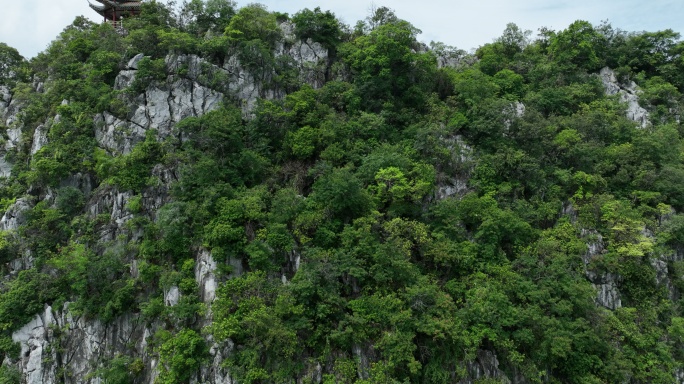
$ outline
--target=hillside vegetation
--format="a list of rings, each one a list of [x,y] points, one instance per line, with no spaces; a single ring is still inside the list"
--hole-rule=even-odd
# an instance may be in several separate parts
[[[510,23],[500,37],[470,53],[436,42],[428,47],[415,39],[420,30],[382,6],[354,26],[343,25],[330,11],[305,9],[291,16],[256,5],[239,8],[229,0],[193,0],[176,8],[147,0],[139,17],[125,20],[126,34],[79,17],[43,52],[28,62],[7,45],[0,45],[0,80],[6,103],[1,123],[6,149],[7,176],[0,181],[0,209],[7,210],[0,235],[3,280],[0,295],[0,383],[23,381],[20,347],[11,336],[48,306],[106,325],[128,313],[152,330],[143,355],[125,349],[93,366],[90,375],[111,383],[141,383],[150,357],[158,361],[156,383],[199,383],[200,368],[213,363],[215,348],[228,349],[219,362],[237,383],[522,383],[674,383],[684,374],[684,214],[684,173],[682,107],[684,84],[684,44],[673,30],[630,33],[578,20],[559,32],[543,28],[534,36]],[[187,79],[223,96],[216,106],[174,122],[169,130],[142,127],[131,147],[118,151],[101,144],[98,115],[131,122],[140,102],[150,105],[149,88]],[[199,256],[209,254],[216,263],[216,299],[204,300],[197,274]],[[253,105],[231,89],[231,71],[238,66],[259,91]],[[283,52],[299,42],[326,56],[305,68]],[[108,193],[124,193],[125,219],[98,211]],[[473,378],[472,361],[496,360],[495,372]],[[134,80],[122,86],[121,74],[137,54]],[[198,68],[168,63],[195,55],[202,59]],[[12,215],[20,218],[16,228],[6,224]],[[65,369],[57,382],[74,380]]]

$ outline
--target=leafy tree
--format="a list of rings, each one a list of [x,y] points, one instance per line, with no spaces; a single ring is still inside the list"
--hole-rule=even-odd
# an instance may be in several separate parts
[[[12,86],[17,81],[26,81],[27,71],[28,70],[26,60],[21,56],[17,50],[4,43],[0,43],[0,85],[7,85]]]
[[[604,64],[603,54],[605,39],[591,24],[585,21],[578,20],[571,24],[566,30],[558,32],[551,37],[548,52],[556,63],[566,70],[581,69],[589,71],[596,71]]]
[[[223,299],[214,304],[215,320],[210,330],[217,340],[223,341],[229,338],[243,347],[229,356],[228,364],[234,374],[246,383],[289,380],[294,377],[299,368],[294,356],[301,348],[297,339],[297,330],[302,328],[305,324],[297,321],[302,309],[294,303],[281,284],[266,278],[264,274],[256,272],[229,281],[219,289],[219,297]]]
[[[329,11],[322,12],[320,7],[316,7],[313,11],[307,8],[297,13],[292,17],[292,21],[295,25],[294,33],[300,39],[304,41],[308,39],[319,43],[329,51],[329,55],[334,55],[336,47],[342,42],[342,31],[340,22],[336,19],[335,15]]]
[[[267,47],[272,48],[278,38],[280,37],[281,33],[277,23],[276,15],[268,12],[264,6],[259,4],[251,4],[240,9],[232,18],[225,32],[231,39],[248,42],[251,41],[257,41],[263,44]]]
[[[228,25],[235,12],[236,2],[229,0],[209,0],[205,1],[199,0],[192,0],[183,4],[181,15],[186,19],[184,27],[188,32],[196,36],[203,36],[208,32],[217,33],[223,33]]]
[[[205,340],[196,332],[190,329],[182,329],[176,334],[172,334],[167,331],[161,330],[156,333],[155,337],[160,343],[157,350],[159,354],[160,364],[160,374],[158,379],[161,384],[172,384],[188,382],[196,373],[199,368],[201,363],[208,358],[208,350]]]
[[[340,48],[343,59],[351,68],[358,91],[362,96],[366,111],[378,112],[387,107],[396,114],[404,108],[419,110],[425,105],[425,92],[432,87],[432,68],[435,59],[430,53],[417,53],[414,49],[416,35],[420,32],[410,24],[404,21],[398,21],[381,25],[366,36],[359,37],[351,43],[345,45]]]

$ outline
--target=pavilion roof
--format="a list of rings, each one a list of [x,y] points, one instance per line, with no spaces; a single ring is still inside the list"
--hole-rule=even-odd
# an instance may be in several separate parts
[[[127,11],[139,12],[142,3],[138,0],[95,0],[103,5],[89,3],[90,8],[96,11],[101,15],[116,13]],[[111,16],[106,16],[107,18],[111,18]]]
[[[141,2],[141,0],[95,0],[100,3],[112,6],[129,5],[135,5],[140,6]]]

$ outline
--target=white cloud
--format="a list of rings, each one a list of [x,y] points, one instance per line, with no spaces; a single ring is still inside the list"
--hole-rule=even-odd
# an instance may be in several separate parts
[[[428,42],[432,40],[441,41],[467,50],[489,42],[499,36],[508,22],[513,22],[523,29],[535,31],[540,27],[545,26],[556,30],[563,29],[578,18],[595,23],[608,19],[614,27],[631,31],[672,29],[684,33],[684,3],[680,0],[625,0],[618,2],[611,0],[520,0],[516,1],[502,0],[432,0],[428,1],[402,0],[375,0],[375,4],[387,6],[396,10],[397,15],[422,30],[421,40]],[[18,1],[4,1],[2,21],[0,25],[0,40],[18,49],[23,56],[32,57],[45,48],[77,15],[84,15],[97,23],[102,19],[88,7],[87,0],[22,0]],[[261,0],[269,9],[292,14],[303,8],[313,8],[317,6],[333,12],[346,23],[353,26],[357,20],[365,18],[373,2],[369,0],[297,0]],[[242,0],[238,4],[244,5],[252,1]]]

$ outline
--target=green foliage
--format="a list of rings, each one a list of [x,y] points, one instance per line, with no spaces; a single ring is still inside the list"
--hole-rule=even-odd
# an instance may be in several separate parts
[[[127,269],[120,250],[112,248],[100,255],[82,244],[71,244],[60,249],[59,253],[49,261],[49,265],[55,269],[57,277],[54,283],[54,288],[62,292],[70,292],[71,297],[65,297],[65,299],[75,299],[71,306],[72,310],[90,316],[98,316],[105,322],[111,321],[117,316],[130,309],[135,304],[136,286],[134,280],[126,276]]]
[[[153,180],[150,174],[153,166],[161,161],[163,154],[163,149],[156,137],[156,131],[150,129],[146,134],[145,140],[134,147],[130,154],[124,155],[114,158],[110,158],[101,151],[98,155],[98,164],[96,164],[96,169],[99,177],[107,182],[115,185],[124,190],[131,190],[138,193],[151,184]]]
[[[297,316],[302,309],[294,304],[292,297],[286,294],[283,286],[276,281],[267,279],[265,275],[257,272],[248,274],[239,278],[229,280],[219,289],[218,294],[222,299],[214,305],[214,322],[210,329],[216,340],[225,340],[229,338],[247,347],[232,354],[227,362],[232,372],[245,383],[260,382],[264,380],[281,382],[294,378],[300,367],[294,356],[300,349],[297,339],[297,332],[305,325],[297,321]]]
[[[96,375],[102,379],[107,384],[126,384],[134,381],[135,379],[141,372],[144,367],[142,360],[138,359],[134,359],[128,356],[122,355],[118,355],[107,363],[106,367],[101,368],[96,371]]]
[[[367,212],[370,207],[369,195],[364,191],[360,182],[348,169],[336,169],[331,174],[323,176],[314,184],[313,189],[312,198],[326,209],[332,217],[338,217],[347,220],[357,217]]]
[[[161,384],[178,384],[188,382],[196,373],[200,366],[200,364],[208,358],[208,348],[204,339],[196,332],[190,329],[184,329],[175,334],[160,329],[155,335],[155,340],[159,345],[156,350],[159,355],[160,372],[159,376],[155,382]]]
[[[603,64],[603,48],[605,44],[605,38],[589,23],[585,21],[579,20],[571,24],[566,30],[558,32],[551,37],[548,50],[555,63],[560,66],[565,70],[571,70],[575,68],[590,71],[597,71]]]
[[[21,371],[13,366],[8,366],[4,365],[0,367],[0,384],[20,384],[22,376],[21,375]]]
[[[152,59],[148,57],[145,57],[138,62],[138,70],[134,81],[131,86],[131,90],[136,93],[142,93],[149,86],[151,82],[164,80],[167,77],[165,72],[166,66],[163,59]]]
[[[334,14],[329,11],[322,12],[320,7],[316,7],[313,11],[307,8],[297,13],[292,17],[292,21],[295,25],[294,33],[300,39],[304,41],[308,39],[319,43],[324,47],[328,49],[330,53],[334,53],[337,46],[341,43],[342,33],[341,24],[336,18]]]
[[[445,383],[470,380],[465,363],[495,353],[501,370],[537,382],[670,382],[684,355],[684,321],[681,314],[684,264],[676,259],[684,245],[682,128],[678,124],[684,87],[683,43],[673,31],[626,33],[578,20],[563,31],[540,30],[538,39],[510,23],[500,37],[471,54],[436,42],[428,53],[417,41],[418,30],[386,7],[377,8],[352,31],[328,11],[304,9],[291,18],[296,39],[317,42],[328,50],[327,61],[312,69],[283,53],[293,42],[283,40],[281,25],[289,17],[254,4],[239,9],[229,0],[189,1],[179,7],[144,1],[141,16],[126,19],[127,36],[79,17],[42,53],[28,63],[12,49],[0,44],[0,84],[10,87],[22,113],[11,128],[21,128],[22,143],[5,157],[15,165],[11,176],[0,184],[0,210],[19,200],[30,205],[26,212],[11,211],[21,228],[0,233],[0,258],[7,278],[0,288],[0,352],[15,359],[19,350],[10,335],[50,304],[56,309],[68,301],[71,313],[108,322],[131,310],[159,330],[148,344],[159,359],[159,384],[198,381],[201,365],[209,363],[207,336],[231,350],[223,362],[235,381],[250,383],[306,381],[320,365],[323,382],[399,383],[404,382]],[[187,67],[167,73],[167,55],[200,55],[206,60],[193,80],[224,95],[225,104],[204,115],[181,120],[164,136],[152,130],[127,153],[111,155],[97,145],[93,116],[105,112],[128,121],[131,101],[151,85],[191,78]],[[625,117],[625,106],[615,97],[607,97],[597,72],[604,64],[615,68],[621,82],[636,81],[642,106],[650,111],[650,123],[645,129]],[[238,61],[264,97],[246,114],[226,85],[235,80],[209,63],[231,70]],[[140,381],[144,361],[119,354],[92,374],[112,383]],[[217,297],[210,307],[199,299],[195,256],[207,252],[216,260]],[[114,191],[130,191],[125,225],[114,224],[104,199]],[[143,53],[131,89],[114,91],[115,78],[128,58]],[[618,289],[622,307],[611,311],[596,305],[597,288]],[[41,123],[49,138],[41,150],[31,155],[31,139]],[[33,267],[17,273],[11,260],[31,255]],[[173,180],[155,180],[150,174],[160,165]],[[17,382],[16,373],[3,366],[0,381]],[[178,288],[178,303],[167,307],[164,295]],[[200,331],[207,314],[213,315],[213,324]],[[39,93],[28,79],[45,82]]]
[[[223,32],[227,26],[235,12],[235,2],[230,0],[210,0],[206,1],[198,0],[192,0],[185,3],[182,11],[183,15],[189,19],[188,24],[185,28],[192,34],[199,36],[203,36],[208,32]]]
[[[69,186],[58,189],[57,196],[55,200],[55,205],[57,209],[63,212],[68,216],[74,216],[82,210],[85,203],[85,198],[82,191],[74,187]]]
[[[269,13],[263,5],[257,4],[250,4],[240,9],[232,18],[225,32],[231,39],[247,42],[254,41],[261,43],[266,47],[272,48],[281,34],[276,17],[275,13]]]
[[[25,59],[21,56],[17,50],[4,43],[0,43],[0,85],[4,85],[12,87],[18,81],[27,81],[28,67]]]
[[[0,352],[4,353],[5,355],[15,359],[19,357],[20,348],[19,345],[13,342],[11,336],[12,332],[30,321],[34,315],[42,310],[44,302],[54,300],[54,295],[62,293],[49,289],[50,276],[39,272],[35,269],[28,270],[19,272],[16,278],[8,282],[0,293]]]
[[[69,227],[69,219],[64,213],[57,209],[49,207],[46,201],[41,201],[28,212],[26,216],[27,221],[25,225],[21,227],[19,232],[21,236],[29,239],[28,246],[35,252],[40,259],[44,260],[60,246],[66,244],[73,230]]]
[[[364,110],[376,112],[386,108],[393,118],[401,119],[404,108],[420,111],[424,105],[426,93],[432,86],[432,78],[434,71],[434,57],[429,53],[415,53],[416,36],[420,31],[404,20],[382,24],[367,35],[361,36],[351,42],[340,47],[341,55],[352,71],[354,82],[363,100]]]

